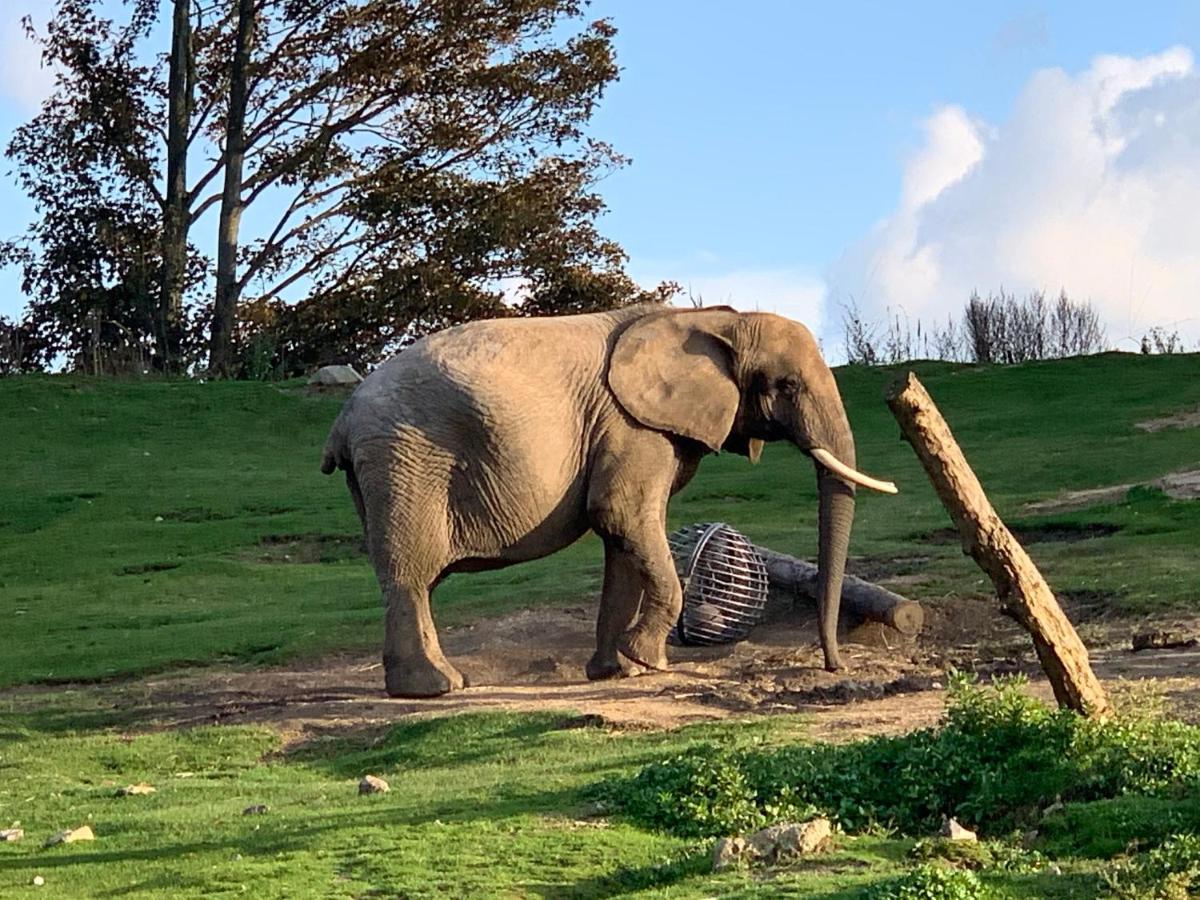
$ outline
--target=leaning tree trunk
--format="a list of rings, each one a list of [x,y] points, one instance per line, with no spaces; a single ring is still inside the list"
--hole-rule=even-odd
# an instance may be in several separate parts
[[[243,168],[245,153],[245,116],[248,98],[248,70],[256,17],[255,0],[239,0],[236,42],[230,76],[230,94],[224,155],[224,184],[219,221],[216,290],[212,328],[209,368],[212,375],[228,378],[232,372],[232,338],[240,289],[237,274],[237,260],[240,220],[243,208],[242,195]]]
[[[919,457],[962,540],[963,552],[971,556],[991,579],[1004,608],[1030,633],[1038,656],[1059,704],[1100,719],[1112,713],[1105,691],[1090,666],[1087,650],[1037,567],[994,510],[938,408],[912,372],[889,387],[887,401],[905,436]]]
[[[168,84],[168,116],[166,192],[161,240],[162,260],[157,341],[161,368],[167,375],[181,369],[183,323],[183,296],[186,276],[188,224],[187,155],[194,88],[191,37],[190,0],[174,0],[174,10]]]

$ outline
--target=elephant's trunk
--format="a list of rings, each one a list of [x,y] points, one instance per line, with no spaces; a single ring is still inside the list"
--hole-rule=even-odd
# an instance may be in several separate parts
[[[819,495],[818,602],[819,633],[827,671],[833,672],[841,668],[837,634],[843,578],[855,505],[855,492],[852,486],[818,463],[817,468]]]

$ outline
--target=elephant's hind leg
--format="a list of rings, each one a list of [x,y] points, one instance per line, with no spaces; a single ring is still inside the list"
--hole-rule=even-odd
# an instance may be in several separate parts
[[[441,650],[430,609],[428,589],[394,581],[385,588],[386,618],[383,660],[387,693],[394,697],[433,697],[463,688],[465,682],[461,673],[447,661]]]
[[[361,498],[368,547],[385,602],[385,628],[383,660],[387,693],[392,696],[427,697],[440,695],[464,687],[463,675],[444,658],[430,608],[430,592],[448,557],[445,521],[434,498],[405,496],[412,487],[396,479],[387,466],[369,457],[355,467],[359,490],[355,499]]]

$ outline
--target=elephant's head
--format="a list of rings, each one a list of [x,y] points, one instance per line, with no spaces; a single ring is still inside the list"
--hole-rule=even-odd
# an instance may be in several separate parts
[[[724,307],[690,311],[662,311],[637,320],[622,333],[613,350],[608,376],[610,387],[626,411],[644,425],[695,440],[713,450],[725,449],[757,459],[763,442],[787,439],[814,460],[819,490],[819,603],[820,637],[828,671],[840,669],[837,629],[842,583],[854,510],[856,484],[894,494],[895,486],[857,472],[855,446],[834,376],[822,357],[812,333],[799,323],[767,313],[740,313]]]

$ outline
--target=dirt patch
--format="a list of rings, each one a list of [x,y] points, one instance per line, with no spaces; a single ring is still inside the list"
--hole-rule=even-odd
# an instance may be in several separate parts
[[[1110,523],[1049,523],[1045,524],[1015,524],[1008,527],[1022,544],[1062,542],[1074,542],[1110,536],[1121,530],[1121,526]],[[955,528],[942,528],[916,535],[916,539],[931,544],[961,544],[961,537]]]
[[[1025,504],[1022,509],[1024,513],[1037,515],[1075,511],[1093,506],[1117,504],[1123,502],[1128,493],[1135,485],[1131,483],[1076,491],[1065,492],[1051,499]]]
[[[1169,497],[1174,499],[1187,500],[1200,499],[1200,470],[1190,470],[1171,473],[1151,484],[1160,488]]]
[[[181,567],[182,563],[174,562],[156,562],[139,565],[132,565],[123,567],[116,573],[121,576],[142,575],[174,570]]]
[[[257,562],[276,564],[304,564],[336,562],[347,559],[364,556],[366,552],[362,537],[358,535],[339,535],[309,533],[305,534],[274,534],[263,537],[257,546],[239,551],[238,557]]]
[[[847,573],[867,581],[879,584],[916,584],[927,580],[924,569],[933,557],[926,555],[905,555],[899,556],[877,555],[873,556],[854,557],[848,562]]]
[[[1022,509],[1023,513],[1039,515],[1076,511],[1094,506],[1122,503],[1131,489],[1140,486],[1158,489],[1172,499],[1185,500],[1200,499],[1200,470],[1180,470],[1143,484],[1129,483],[1062,493],[1054,498],[1026,504]]]
[[[1182,429],[1200,427],[1200,406],[1196,409],[1183,411],[1170,415],[1135,423],[1137,428],[1149,433],[1154,433],[1162,430],[1174,428]]]
[[[947,670],[973,671],[985,676],[1018,672],[1029,674],[1033,693],[1050,698],[1028,638],[991,597],[968,597],[926,604],[926,629],[917,639],[884,646],[843,644],[844,672],[825,673],[811,615],[797,616],[758,628],[749,640],[727,647],[672,648],[672,671],[604,682],[588,682],[581,672],[593,646],[594,610],[589,606],[528,610],[444,632],[447,655],[466,673],[472,686],[445,697],[427,700],[389,699],[382,691],[382,669],[375,656],[341,656],[279,667],[235,670],[206,669],[83,687],[112,718],[133,730],[213,724],[266,724],[279,730],[290,745],[324,734],[385,727],[403,718],[482,710],[571,711],[562,727],[602,727],[612,730],[673,728],[689,722],[748,716],[803,713],[817,739],[844,741],[875,734],[902,732],[935,724],[943,712]],[[1065,606],[1081,616],[1080,632],[1090,646],[1098,674],[1108,682],[1152,677],[1175,713],[1200,722],[1200,648],[1130,652],[1130,635],[1144,624],[1102,616],[1103,596],[1066,597]],[[0,692],[0,701],[33,708],[50,687],[26,687]]]
[[[220,512],[207,507],[188,507],[183,509],[168,511],[161,514],[161,518],[167,521],[193,523],[228,520],[234,517],[231,513]]]

